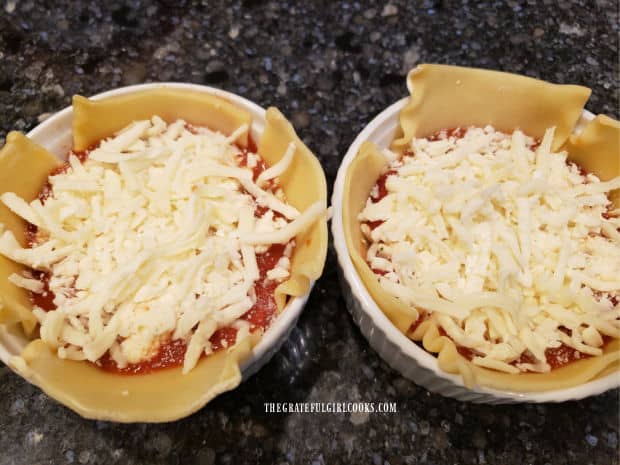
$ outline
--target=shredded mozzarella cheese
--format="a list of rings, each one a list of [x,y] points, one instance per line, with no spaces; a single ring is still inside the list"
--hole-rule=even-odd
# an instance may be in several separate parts
[[[259,244],[288,243],[287,254],[270,272],[269,279],[281,282],[290,276],[290,257],[295,236],[323,215],[325,209],[317,203],[302,214],[269,189],[264,189],[254,182],[251,167],[240,167],[239,150],[232,143],[249,128],[244,125],[228,137],[204,128],[189,127],[182,119],[168,125],[155,115],[150,121],[136,121],[91,151],[83,164],[72,154],[66,171],[49,177],[52,195],[43,202],[39,199],[27,203],[12,193],[1,195],[0,200],[15,213],[38,227],[37,241],[32,248],[22,248],[8,230],[0,235],[0,254],[29,267],[50,273],[49,290],[54,293],[56,310],[47,312],[35,307],[34,314],[41,324],[40,337],[64,358],[95,362],[107,352],[120,368],[147,360],[156,353],[161,344],[171,339],[183,339],[188,344],[182,372],[187,373],[195,366],[201,355],[213,352],[209,339],[219,327],[236,327],[238,338],[247,336],[250,326],[241,317],[255,304],[254,284],[259,278],[256,256]],[[292,145],[281,163],[264,172],[263,181],[281,175],[290,165],[295,152]],[[43,283],[28,276],[13,275],[9,281],[33,292],[42,292]],[[258,220],[253,215],[258,204],[268,208]],[[256,165],[259,155],[247,153],[247,158]]]
[[[393,154],[387,154],[389,173],[385,182],[387,195],[378,200],[376,188],[359,216],[368,245],[367,260],[386,289],[402,300],[434,314],[435,320],[457,344],[474,351],[474,364],[510,373],[521,371],[550,371],[544,351],[564,344],[582,353],[601,355],[602,336],[620,337],[620,304],[614,302],[620,291],[620,252],[617,214],[607,210],[611,204],[605,193],[620,187],[620,177],[602,183],[593,175],[582,176],[577,166],[566,162],[567,152],[551,153],[553,129],[549,129],[537,149],[533,140],[517,130],[511,136],[487,127],[468,129],[461,138],[444,132],[438,139],[413,138],[409,153],[400,158]],[[535,359],[535,363],[518,363],[524,352]],[[372,230],[368,223],[377,221],[382,222]]]

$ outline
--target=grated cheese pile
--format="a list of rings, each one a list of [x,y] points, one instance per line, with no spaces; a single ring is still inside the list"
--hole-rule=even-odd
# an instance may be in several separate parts
[[[581,175],[578,166],[566,162],[567,152],[552,153],[550,149],[554,130],[548,129],[539,146],[518,130],[510,136],[487,127],[467,129],[462,139],[443,131],[438,140],[413,139],[410,153],[400,158],[386,150],[391,173],[386,178],[387,195],[380,199],[377,185],[359,216],[368,245],[367,261],[387,291],[431,316],[455,343],[474,352],[473,364],[510,373],[525,371],[546,372],[551,369],[544,351],[565,345],[583,354],[596,356],[602,353],[603,336],[620,337],[620,306],[613,297],[620,295],[620,210],[610,211],[606,192],[620,188],[620,177],[603,183],[593,174]],[[368,222],[382,222],[373,230]]]
[[[92,150],[84,163],[71,153],[67,171],[49,177],[52,195],[43,203],[38,199],[28,203],[12,193],[4,193],[0,199],[12,211],[39,228],[33,248],[22,248],[9,230],[0,235],[0,254],[31,268],[50,273],[49,288],[55,295],[56,311],[33,310],[39,322],[41,338],[63,358],[95,362],[108,352],[119,368],[150,359],[165,341],[183,339],[188,343],[182,372],[191,371],[203,353],[212,353],[209,339],[219,327],[236,327],[238,339],[247,336],[251,324],[241,317],[255,304],[254,284],[260,276],[255,254],[265,252],[272,243],[288,244],[285,254],[267,276],[279,282],[288,278],[295,236],[325,212],[319,202],[301,214],[285,201],[276,178],[290,166],[296,148],[292,142],[282,160],[267,170],[254,183],[252,168],[261,161],[257,154],[247,153],[247,167],[240,167],[239,150],[232,142],[249,129],[245,124],[228,137],[204,128],[191,128],[181,119],[169,125],[156,115],[150,121],[136,121]],[[44,284],[27,272],[9,278],[15,284],[38,294],[44,290]],[[254,214],[258,205],[267,210],[258,220]]]

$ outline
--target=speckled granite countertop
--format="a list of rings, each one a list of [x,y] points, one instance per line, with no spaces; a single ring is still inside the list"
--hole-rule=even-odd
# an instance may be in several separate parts
[[[379,6],[357,2],[262,2],[190,2],[165,0],[124,2],[60,1],[44,9],[32,1],[0,0],[0,144],[9,129],[30,130],[46,114],[67,106],[73,93],[90,95],[118,86],[151,81],[184,81],[214,85],[252,99],[263,106],[276,105],[290,117],[304,140],[320,157],[331,185],[341,158],[358,131],[380,110],[406,94],[404,75],[412,65],[424,61],[480,66],[517,72],[558,82],[585,84],[594,90],[588,109],[618,117],[618,1],[541,0],[494,2],[442,1],[392,2]],[[604,464],[618,463],[619,402],[617,390],[584,401],[553,405],[493,406],[470,405],[433,395],[396,374],[371,350],[346,312],[337,282],[333,250],[323,277],[315,288],[299,324],[284,347],[264,369],[233,392],[225,394],[188,419],[165,425],[123,425],[83,420],[1,366],[0,371],[0,464],[9,464],[292,464]],[[390,401],[397,402],[398,414],[265,414],[263,401]]]

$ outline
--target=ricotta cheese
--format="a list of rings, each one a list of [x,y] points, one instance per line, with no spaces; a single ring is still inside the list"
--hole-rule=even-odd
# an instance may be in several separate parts
[[[368,246],[367,261],[384,287],[401,300],[429,314],[456,344],[471,350],[474,364],[510,373],[525,371],[545,372],[551,369],[545,352],[563,344],[583,354],[600,355],[604,336],[620,338],[620,240],[618,211],[611,210],[607,192],[620,188],[620,176],[604,183],[592,174],[584,175],[575,164],[567,163],[567,152],[552,153],[550,149],[555,129],[548,129],[540,144],[517,130],[510,136],[489,127],[470,128],[455,137],[453,132],[443,131],[438,137],[412,139],[410,150],[401,157],[387,151],[388,169],[385,181],[386,195],[380,196],[376,186],[359,217]]]
[[[263,172],[255,183],[252,169],[260,159],[257,154],[247,153],[247,166],[242,166],[239,149],[232,142],[249,127],[243,126],[228,137],[205,128],[190,126],[181,120],[168,124],[156,115],[150,120],[136,121],[89,152],[84,163],[71,153],[66,171],[49,177],[51,194],[43,203],[39,198],[29,203],[12,193],[4,193],[0,199],[12,211],[39,229],[32,248],[22,248],[11,232],[0,229],[0,255],[49,274],[49,290],[54,293],[55,311],[33,310],[40,323],[40,337],[63,358],[96,362],[107,352],[119,368],[150,359],[165,341],[181,339],[188,343],[182,372],[186,373],[194,367],[202,354],[212,353],[210,338],[218,328],[235,327],[238,338],[248,336],[251,327],[242,317],[255,303],[254,285],[260,277],[255,255],[274,243],[289,244],[285,255],[267,275],[276,282],[288,279],[294,237],[325,213],[318,202],[302,214],[284,201],[276,179],[290,167],[296,148],[291,143],[281,162]],[[10,277],[12,283],[33,292],[40,292],[44,285],[27,273]],[[258,205],[264,213],[255,219]]]

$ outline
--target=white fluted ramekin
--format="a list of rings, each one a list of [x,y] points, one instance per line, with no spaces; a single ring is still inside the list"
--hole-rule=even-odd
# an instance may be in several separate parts
[[[251,356],[244,360],[240,366],[244,380],[256,373],[259,369],[269,361],[287,339],[291,331],[295,326],[314,284],[311,283],[308,293],[303,296],[290,299],[284,311],[280,313],[263,335],[252,351]],[[177,83],[155,83],[130,86],[116,89],[99,94],[90,98],[95,100],[138,92],[161,87],[205,93],[221,97],[252,114],[252,138],[258,141],[265,128],[265,109],[250,101],[235,94],[211,87],[193,84]],[[72,107],[67,107],[44,121],[27,134],[30,139],[42,146],[63,161],[72,147],[72,123],[73,111]],[[30,341],[22,335],[9,331],[6,326],[0,324],[0,360],[9,366],[8,362],[11,357],[20,354],[24,348]]]
[[[332,199],[333,214],[332,221],[332,229],[334,244],[338,259],[340,280],[347,306],[354,320],[370,344],[387,363],[405,377],[433,392],[463,401],[494,404],[526,402],[559,402],[579,399],[598,394],[620,386],[620,376],[617,372],[575,387],[542,392],[510,392],[481,387],[470,389],[464,386],[461,376],[447,373],[439,368],[437,358],[419,346],[399,331],[389,320],[374,301],[361,280],[351,260],[344,237],[342,215],[342,200],[346,173],[351,163],[357,154],[363,142],[372,141],[381,149],[388,147],[393,140],[398,126],[398,115],[409,99],[404,98],[390,106],[372,120],[357,137],[349,148],[340,166],[334,187]],[[583,111],[578,128],[595,117],[591,112]]]

